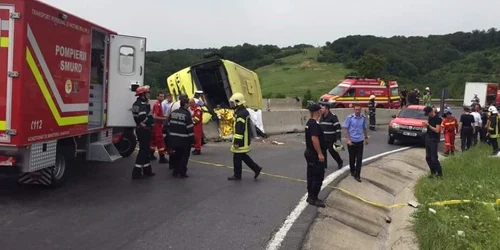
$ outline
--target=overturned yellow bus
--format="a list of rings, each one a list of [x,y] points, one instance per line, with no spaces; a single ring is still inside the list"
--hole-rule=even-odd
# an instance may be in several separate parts
[[[218,107],[223,108],[229,108],[229,99],[233,93],[240,92],[246,97],[246,106],[252,109],[261,110],[263,106],[262,96],[260,84],[258,77],[256,73],[240,65],[228,60],[217,58],[185,68],[173,74],[167,78],[167,84],[169,91],[173,96],[175,101],[180,93],[188,94],[189,99],[193,97],[196,90],[203,90],[206,104],[210,111]]]
[[[202,90],[205,104],[203,115],[203,123],[207,124],[213,117],[219,128],[219,137],[225,139],[229,139],[232,134],[233,112],[230,108],[229,99],[233,93],[241,93],[245,96],[247,108],[251,114],[252,119],[256,125],[257,133],[265,137],[262,121],[262,113],[263,103],[260,82],[256,73],[238,64],[228,60],[218,58],[206,61],[183,69],[171,75],[167,79],[167,86],[175,102],[179,94],[187,94],[188,98],[193,98],[196,90]]]

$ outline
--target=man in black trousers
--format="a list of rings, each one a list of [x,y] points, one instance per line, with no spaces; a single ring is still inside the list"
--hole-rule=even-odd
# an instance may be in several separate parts
[[[325,155],[327,150],[327,145],[324,136],[324,134],[318,122],[320,115],[321,106],[317,104],[313,104],[308,107],[310,117],[305,128],[305,136],[306,148],[304,152],[304,156],[307,163],[307,187],[308,195],[307,202],[311,205],[321,207],[325,207],[324,202],[318,198],[319,193],[321,189],[324,178],[326,165]]]
[[[361,182],[361,177],[360,177],[362,162],[363,157],[364,145],[368,143],[367,128],[368,128],[365,116],[361,112],[361,107],[358,103],[354,107],[354,113],[347,116],[342,126],[345,130],[346,138],[348,147],[349,157],[349,164],[351,172],[351,176],[355,178],[356,181]]]
[[[430,179],[435,176],[442,177],[442,169],[440,163],[438,159],[438,145],[440,141],[441,126],[442,120],[436,113],[432,107],[426,106],[424,110],[425,115],[428,116],[428,120],[421,123],[427,128],[426,137],[426,161],[431,171]]]
[[[180,108],[171,112],[169,120],[169,145],[175,151],[170,157],[170,163],[174,170],[172,174],[175,177],[187,178],[187,166],[191,151],[190,152],[191,146],[194,142],[194,128],[190,111],[188,110],[189,104],[189,98],[182,97],[180,100]]]
[[[321,114],[319,122],[320,127],[323,131],[325,139],[328,149],[328,151],[338,165],[338,169],[341,169],[343,166],[343,161],[341,157],[338,152],[334,148],[335,142],[339,141],[341,137],[341,127],[337,116],[330,111],[330,103],[326,102],[321,103]],[[328,157],[325,154],[325,163]]]

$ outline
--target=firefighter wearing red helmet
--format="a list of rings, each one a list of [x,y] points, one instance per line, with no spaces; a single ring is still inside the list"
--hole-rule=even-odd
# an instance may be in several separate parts
[[[145,85],[146,86],[141,86],[136,89],[136,93],[137,99],[134,103],[132,107],[132,111],[134,119],[136,123],[136,134],[138,139],[139,145],[139,152],[136,159],[135,166],[132,173],[132,179],[140,179],[144,177],[150,177],[156,174],[152,172],[152,168],[150,164],[150,147],[152,135],[152,131],[153,125],[155,121],[152,115],[150,115],[151,107],[149,103],[149,86]]]

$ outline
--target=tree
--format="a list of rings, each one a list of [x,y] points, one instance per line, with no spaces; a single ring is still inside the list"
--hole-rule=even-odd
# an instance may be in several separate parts
[[[372,78],[376,78],[380,77],[385,74],[385,70],[387,65],[387,61],[384,57],[373,55],[375,54],[366,54],[360,58],[357,62],[355,68],[357,72],[359,72],[361,77]]]

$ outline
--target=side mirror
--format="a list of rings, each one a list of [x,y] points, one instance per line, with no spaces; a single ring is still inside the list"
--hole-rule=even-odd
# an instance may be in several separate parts
[[[392,118],[396,118],[396,115],[391,115]]]

